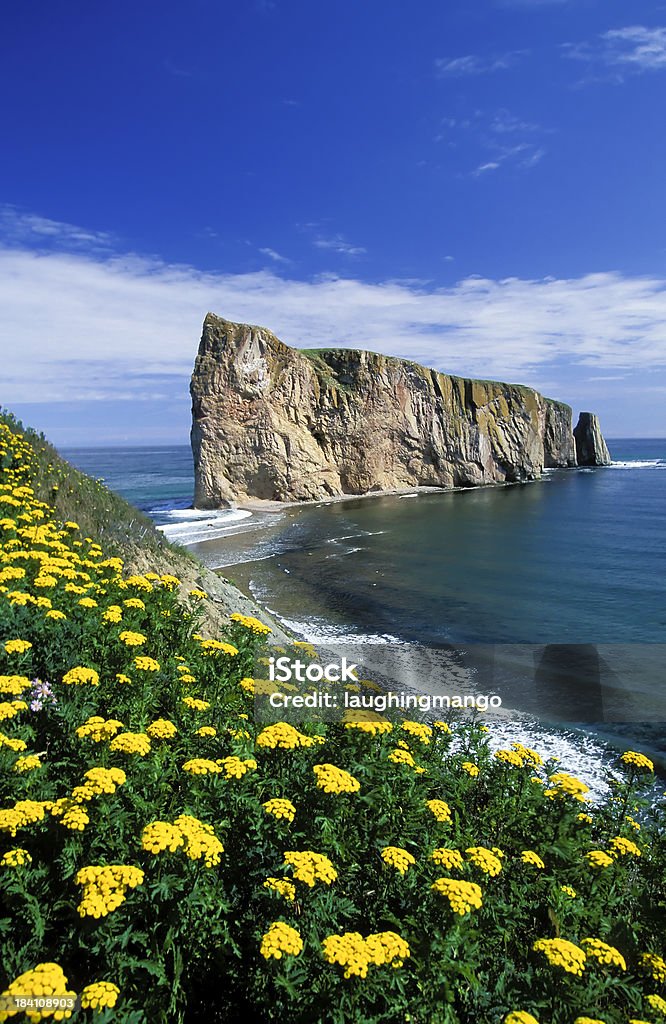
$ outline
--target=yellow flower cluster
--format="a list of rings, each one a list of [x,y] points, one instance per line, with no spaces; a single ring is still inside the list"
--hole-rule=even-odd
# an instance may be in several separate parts
[[[563,893],[571,898],[576,898],[577,894],[574,888],[568,885],[563,885],[559,887]]]
[[[492,851],[481,846],[467,848],[465,852],[468,856],[469,860],[484,873],[493,877],[498,875],[502,869],[501,859]]]
[[[126,891],[143,883],[144,879],[143,871],[133,866],[119,865],[91,866],[81,868],[75,878],[76,884],[83,887],[82,899],[77,909],[81,917],[90,916],[96,918],[104,917],[114,910],[124,902]]]
[[[122,620],[122,608],[117,605],[110,605],[102,615],[103,622],[104,621],[116,624]]]
[[[651,1008],[666,1017],[666,1000],[657,994],[651,994],[646,997],[646,1001]]]
[[[611,852],[614,856],[631,856],[640,857],[642,852],[635,842],[624,837],[616,836],[610,840],[609,845]]]
[[[511,1011],[504,1019],[503,1024],[539,1024],[538,1020],[531,1014],[525,1011]]]
[[[85,772],[84,776],[85,782],[80,786],[75,787],[72,792],[72,799],[78,802],[86,802],[99,795],[106,794],[113,794],[118,786],[123,785],[126,781],[126,775],[123,770],[113,767],[108,769],[103,767],[95,767]]]
[[[155,855],[167,850],[173,852],[181,848],[188,858],[194,860],[203,859],[206,867],[212,867],[219,864],[224,847],[215,834],[213,827],[190,815],[180,815],[173,822],[155,821],[148,824],[142,831],[142,848]]]
[[[523,759],[517,751],[512,750],[500,749],[494,753],[494,757],[497,761],[515,767],[523,767],[524,762]]]
[[[119,730],[123,728],[123,723],[115,719],[110,719],[106,720],[100,716],[92,716],[88,718],[84,724],[76,729],[76,735],[80,738],[88,738],[96,742],[105,742],[113,738]]]
[[[293,867],[293,877],[312,888],[317,880],[329,885],[339,877],[330,860],[324,855],[309,851],[286,851],[284,855],[285,863]]]
[[[19,696],[25,689],[29,688],[31,684],[29,679],[25,676],[15,675],[0,675],[0,694],[15,696]]]
[[[253,759],[247,759],[243,760],[236,756],[230,756],[218,760],[217,763],[222,769],[227,779],[235,778],[240,780],[247,772],[257,770],[257,762]]]
[[[383,718],[375,712],[359,710],[347,710],[343,718],[343,723],[346,729],[355,729],[373,736],[391,732],[393,727],[390,721]]]
[[[643,953],[640,958],[640,962],[642,967],[650,972],[654,980],[661,984],[666,983],[666,961],[661,957],[653,953]]]
[[[116,1004],[120,991],[117,986],[109,982],[102,981],[93,983],[85,987],[81,993],[81,1007],[84,1009],[91,1009],[96,1011],[100,1011],[107,1008],[113,1008]]]
[[[53,802],[50,809],[53,816],[59,819],[61,825],[73,831],[83,831],[90,820],[86,810],[77,799],[70,797],[65,797]]]
[[[260,954],[267,959],[274,958],[280,960],[284,954],[298,956],[304,947],[299,931],[283,922],[273,922],[261,939]]]
[[[426,805],[439,823],[448,823],[452,820],[450,807],[445,801],[437,799],[432,799],[427,801],[426,800]]]
[[[134,658],[134,664],[137,669],[141,671],[152,672],[159,672],[161,667],[158,661],[150,657],[144,656],[138,656]]]
[[[533,866],[539,869],[545,869],[545,864],[541,857],[535,852],[530,850],[526,850],[521,852],[521,859],[523,863]]]
[[[15,653],[21,654],[26,652],[34,646],[28,641],[21,639],[15,639],[5,642],[4,647],[5,651],[10,654]]]
[[[221,774],[223,770],[219,764],[209,759],[201,758],[194,758],[189,760],[182,765],[183,770],[196,775],[217,774]]]
[[[9,832],[12,837],[16,836],[17,830],[42,820],[47,812],[53,805],[48,801],[21,800],[16,802],[12,808],[0,809],[0,832],[5,831]]]
[[[80,666],[76,666],[64,674],[62,682],[67,685],[86,685],[99,686],[99,676],[96,670],[89,668]]]
[[[114,752],[118,752],[131,755],[136,754],[140,756],[145,756],[151,751],[151,742],[149,736],[144,733],[137,733],[127,732],[121,733],[114,738],[109,745],[109,749]]]
[[[135,632],[126,630],[119,633],[119,638],[126,646],[133,647],[141,646],[146,643],[147,639],[145,635]]]
[[[205,655],[214,655],[222,653],[230,656],[234,656],[238,654],[238,649],[231,644],[213,639],[199,640],[202,653]]]
[[[580,780],[569,774],[564,772],[558,772],[549,777],[550,788],[546,789],[544,792],[546,796],[552,799],[570,797],[581,802],[585,802],[586,798],[584,794],[589,793],[589,787]]]
[[[564,971],[581,977],[585,968],[586,953],[577,946],[567,940],[559,938],[552,939],[539,939],[534,943],[532,948],[537,952],[542,952],[551,965],[561,967]]]
[[[588,957],[592,957],[599,961],[602,965],[615,966],[624,971],[626,970],[626,963],[624,958],[620,952],[613,946],[607,944],[601,940],[596,938],[587,938],[580,941]]]
[[[177,727],[171,721],[160,718],[151,723],[146,729],[147,735],[152,739],[172,739],[177,733]]]
[[[435,849],[431,855],[431,859],[438,865],[447,869],[461,869],[463,865],[463,860],[461,852],[455,849],[441,847]]]
[[[13,701],[11,702],[0,702],[0,721],[11,719],[15,717],[21,710],[25,710],[28,706],[23,701]]]
[[[380,855],[385,863],[394,868],[403,875],[408,871],[409,867],[416,863],[414,856],[402,848],[391,846],[381,849]]]
[[[626,765],[636,768],[640,771],[654,772],[654,765],[652,760],[642,753],[633,751],[626,751],[621,756],[620,760]]]
[[[40,758],[41,755],[32,755],[19,756],[14,764],[13,769],[15,772],[22,773],[26,773],[34,770],[42,766]]]
[[[430,886],[434,891],[448,899],[452,911],[462,917],[473,908],[479,909],[482,905],[482,890],[476,883],[446,878],[439,878]]]
[[[182,703],[192,710],[199,711],[206,711],[210,706],[210,702],[203,700],[203,699],[187,696],[182,699]]]
[[[478,776],[480,771],[477,765],[472,762],[466,761],[461,763],[461,767],[470,777],[474,778]]]
[[[280,798],[272,798],[262,804],[266,813],[278,819],[284,819],[290,822],[294,819],[296,812],[296,808],[292,802],[286,799]]]
[[[27,749],[27,745],[25,741],[15,737],[10,737],[1,732],[0,733],[0,749],[4,746],[15,752],[20,752]]]
[[[311,747],[319,742],[323,742],[323,738],[317,736],[313,737],[303,734],[290,724],[285,722],[279,722],[265,727],[259,734],[256,741],[257,746],[273,749],[277,748],[290,750],[300,747]]]
[[[211,738],[217,736],[217,731],[215,727],[209,726],[202,726],[196,730],[196,735],[206,738]]]
[[[417,765],[412,755],[408,749],[404,749],[397,747],[388,754],[388,760],[397,764],[405,764],[413,768],[416,773],[421,774],[425,772],[424,768]]]
[[[426,745],[431,742],[432,733],[433,729],[422,723],[410,720],[407,720],[402,723],[402,729],[422,743]]]
[[[75,1000],[77,994],[67,989],[67,978],[59,965],[49,962],[39,964],[18,976],[0,996],[0,1021],[13,1017],[20,1012],[25,1013],[26,1019],[32,1023],[52,1015],[55,1020],[67,1019],[72,1016],[72,1010],[65,1008],[52,1009],[47,1007],[43,1009],[36,1007],[32,1009],[28,1006],[25,1010],[9,1009],[14,1000],[21,999],[47,1000],[59,997],[64,1000]]]
[[[356,778],[346,771],[328,763],[313,766],[313,771],[317,779],[317,786],[326,792],[331,794],[354,793],[360,791],[360,784]]]
[[[32,861],[32,858],[28,851],[19,847],[10,850],[3,854],[0,860],[0,866],[5,867],[16,867],[29,865]]]
[[[239,613],[232,613],[230,617],[232,621],[237,622],[258,635],[266,635],[271,632],[270,628],[255,618],[250,616],[246,616]]]
[[[585,856],[591,866],[598,868],[605,868],[611,866],[613,863],[613,859],[606,852],[599,850],[594,850],[586,853]]]
[[[349,979],[352,975],[365,978],[371,965],[380,965],[389,964],[396,969],[403,965],[404,960],[410,956],[409,944],[394,932],[388,931],[370,935],[365,938],[358,932],[347,932],[340,935],[330,935],[323,940],[322,946],[325,959],[332,964],[337,964],[344,968],[344,977]]]
[[[269,877],[264,881],[263,886],[268,889],[277,893],[289,902],[293,902],[295,898],[296,888],[294,884],[287,878],[283,878]]]

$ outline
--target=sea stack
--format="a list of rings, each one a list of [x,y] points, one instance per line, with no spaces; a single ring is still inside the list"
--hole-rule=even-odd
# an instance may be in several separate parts
[[[287,346],[264,327],[232,322],[207,314],[191,383],[193,421],[191,434],[195,472],[195,507],[220,508],[251,497],[284,501],[311,501],[384,490],[427,486],[447,488],[537,480],[545,468],[576,466],[571,408],[525,386],[451,376],[407,360],[349,348],[301,350]]]
[[[602,434],[598,418],[595,414],[587,412],[581,412],[574,433],[577,461],[579,466],[607,466],[611,464],[611,456]]]

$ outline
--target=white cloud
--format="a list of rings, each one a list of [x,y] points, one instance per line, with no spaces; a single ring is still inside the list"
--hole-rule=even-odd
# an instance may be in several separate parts
[[[416,281],[370,282],[329,274],[307,281],[289,278],[269,269],[254,273],[211,273],[134,256],[101,256],[97,253],[39,252],[17,245],[0,250],[0,345],[4,354],[0,378],[0,403],[71,401],[81,399],[163,400],[165,405],[186,393],[204,314],[209,309],[229,319],[266,325],[288,344],[310,347],[344,345],[383,351],[458,374],[521,381],[544,387],[541,382],[593,373],[605,375],[638,368],[645,372],[666,367],[666,278],[628,277],[616,272],[589,274],[575,279],[501,280],[469,277],[446,289]]]
[[[490,161],[492,162],[487,162],[480,165],[471,173],[475,176],[478,176],[489,171],[498,169],[500,167],[500,163],[495,161]]]
[[[314,246],[318,248],[333,251],[343,255],[352,256],[361,255],[367,252],[366,248],[352,244],[345,240],[342,235],[338,234],[328,238],[320,237],[314,240]]]
[[[276,263],[285,264],[290,264],[292,261],[288,258],[282,255],[275,250],[269,247],[264,247],[257,250],[262,254],[266,256]]]
[[[620,74],[632,72],[655,71],[666,69],[666,27],[652,27],[635,25],[604,32],[595,42],[573,43],[564,44],[563,50],[566,57],[604,65],[610,68],[616,68]]]
[[[461,77],[478,75],[507,69],[513,66],[527,51],[519,50],[496,55],[486,56],[470,54],[455,58],[446,57],[435,60],[435,67],[438,75],[445,77]]]

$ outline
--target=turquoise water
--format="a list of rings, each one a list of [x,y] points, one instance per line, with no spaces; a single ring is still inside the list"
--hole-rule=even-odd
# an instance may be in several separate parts
[[[611,445],[614,467],[549,473],[541,481],[526,485],[404,497],[380,497],[316,505],[253,517],[262,528],[229,536],[230,529],[215,530],[213,539],[193,543],[193,548],[209,566],[223,567],[281,616],[311,633],[374,634],[416,643],[663,643],[666,639],[666,440],[615,440]],[[207,535],[186,510],[193,490],[190,449],[186,448],[78,449],[62,453],[83,470],[106,480],[107,485],[172,529],[174,514],[182,543]]]

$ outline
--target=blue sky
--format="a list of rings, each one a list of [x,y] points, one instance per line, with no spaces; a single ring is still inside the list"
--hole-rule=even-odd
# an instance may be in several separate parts
[[[0,67],[6,146],[0,169],[0,325],[4,355],[0,375],[0,400],[61,444],[187,442],[189,426],[188,382],[205,311],[268,326],[289,344],[367,347],[418,360],[446,371],[525,382],[580,409],[597,410],[608,436],[666,436],[666,132],[666,5],[614,0],[343,0],[247,0],[241,4],[208,0],[49,4],[38,0],[5,12]]]

